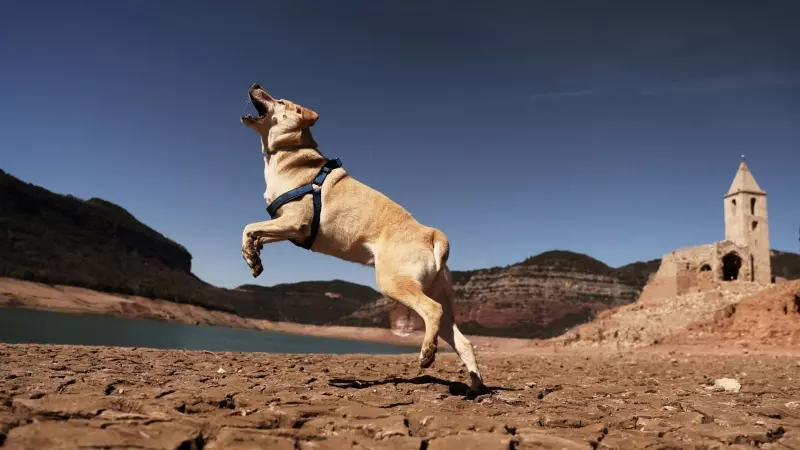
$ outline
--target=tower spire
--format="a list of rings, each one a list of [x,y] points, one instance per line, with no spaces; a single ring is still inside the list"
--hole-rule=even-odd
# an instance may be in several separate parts
[[[746,162],[745,155],[742,155],[742,159],[733,181],[728,191],[725,195],[726,197],[740,193],[760,194],[765,196],[766,192],[762,190],[756,181]]]

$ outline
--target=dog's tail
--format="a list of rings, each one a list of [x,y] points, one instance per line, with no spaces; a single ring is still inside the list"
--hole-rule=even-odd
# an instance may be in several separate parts
[[[436,272],[439,273],[446,263],[449,257],[449,250],[450,248],[448,239],[444,233],[437,229],[433,229],[433,251],[435,259],[435,264]]]

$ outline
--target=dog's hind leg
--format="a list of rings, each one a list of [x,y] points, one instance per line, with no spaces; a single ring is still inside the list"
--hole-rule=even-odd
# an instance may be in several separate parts
[[[454,294],[450,272],[447,266],[443,266],[430,289],[431,296],[442,305],[443,311],[441,319],[439,336],[454,349],[469,373],[470,379],[470,390],[474,392],[481,392],[484,388],[483,380],[478,367],[471,342],[461,333],[455,322],[454,301]]]
[[[442,315],[442,306],[424,293],[423,286],[430,284],[435,277],[435,270],[432,258],[425,258],[423,254],[405,254],[405,261],[395,261],[389,258],[378,256],[375,262],[376,274],[378,287],[383,294],[397,301],[413,310],[423,319],[425,326],[425,334],[421,349],[419,360],[420,367],[427,368],[434,362],[437,349],[437,341]]]

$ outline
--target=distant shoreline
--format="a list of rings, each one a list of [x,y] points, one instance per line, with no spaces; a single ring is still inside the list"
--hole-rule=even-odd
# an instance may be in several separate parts
[[[107,293],[73,286],[54,285],[0,277],[0,308],[24,308],[76,314],[87,314],[146,319],[187,324],[206,325],[269,331],[308,336],[407,346],[417,346],[422,343],[423,332],[415,332],[401,337],[386,328],[338,326],[324,326],[284,322],[277,322],[243,317],[227,312],[211,310],[198,306],[148,298]],[[542,341],[524,339],[469,336],[477,351],[488,350],[505,352],[542,346]],[[448,345],[440,340],[440,351],[451,351]]]

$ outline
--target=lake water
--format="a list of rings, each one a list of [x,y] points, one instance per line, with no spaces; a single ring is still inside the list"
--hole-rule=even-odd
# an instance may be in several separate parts
[[[0,342],[17,343],[92,345],[197,350],[285,353],[347,353],[390,354],[415,353],[417,349],[409,347],[289,334],[284,333],[199,325],[193,325],[97,315],[82,315],[18,308],[0,308]]]

